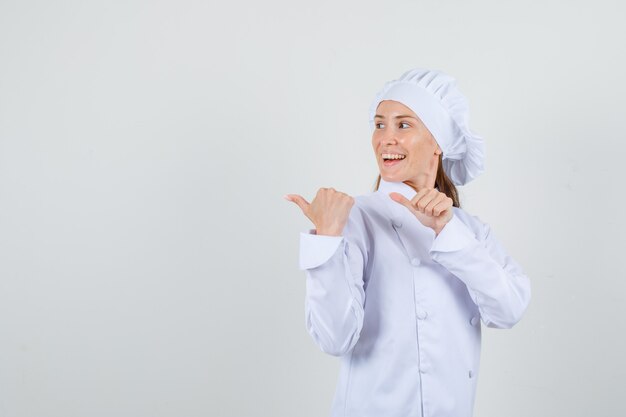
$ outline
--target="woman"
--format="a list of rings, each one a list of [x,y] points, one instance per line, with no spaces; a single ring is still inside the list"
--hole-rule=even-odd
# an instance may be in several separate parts
[[[341,358],[341,368],[331,412],[331,416],[374,417],[463,417],[472,415],[480,357],[481,320],[488,327],[509,328],[519,321],[530,301],[530,283],[522,269],[506,252],[485,223],[460,208],[455,185],[463,185],[483,172],[484,147],[482,139],[469,130],[467,100],[457,89],[455,80],[442,72],[416,68],[385,84],[370,107],[370,124],[373,130],[372,143],[380,174],[376,191],[355,198],[331,188],[321,188],[311,203],[295,193],[285,197],[299,206],[316,228],[300,234],[300,268],[306,271],[305,317],[307,330],[322,351]]]

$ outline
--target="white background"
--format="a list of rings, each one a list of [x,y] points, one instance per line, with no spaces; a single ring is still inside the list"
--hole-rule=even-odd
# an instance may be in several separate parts
[[[599,1],[250,1],[232,3],[205,1],[0,1],[0,417],[143,416],[221,416],[322,417],[328,414],[340,362],[315,347],[304,326],[304,274],[297,266],[299,233],[312,226],[295,205],[282,199],[284,193],[300,193],[310,201],[319,187],[332,187],[355,196],[372,190],[377,173],[367,120],[369,103],[383,83],[418,65],[453,74],[471,106],[470,127],[486,139],[486,173],[460,189],[463,208],[486,222],[531,279],[533,297],[525,318],[511,330],[484,329],[476,416],[624,416],[626,283],[623,198],[625,80],[623,2]]]

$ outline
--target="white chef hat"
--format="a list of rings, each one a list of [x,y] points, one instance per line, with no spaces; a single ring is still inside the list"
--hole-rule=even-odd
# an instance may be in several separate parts
[[[375,128],[374,117],[379,103],[384,100],[392,100],[400,102],[411,109],[422,121],[432,134],[442,151],[443,168],[450,179],[455,185],[464,185],[479,175],[484,172],[484,158],[485,154],[483,138],[471,131],[468,126],[469,114],[469,106],[467,100],[456,87],[456,79],[440,71],[421,68],[415,68],[405,72],[396,80],[388,81],[377,94],[370,107],[369,120],[371,130]]]

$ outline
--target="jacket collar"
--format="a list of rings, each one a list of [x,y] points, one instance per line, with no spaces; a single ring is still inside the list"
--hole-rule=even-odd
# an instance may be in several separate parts
[[[378,191],[384,192],[387,196],[391,192],[397,192],[405,196],[409,200],[414,197],[417,192],[410,186],[403,182],[390,182],[386,181],[381,177],[379,186]],[[439,189],[436,185],[434,189]]]
[[[410,186],[402,182],[391,182],[385,181],[381,176],[381,178],[378,190],[379,191],[387,195],[392,192],[396,192],[401,194],[409,200],[414,197],[417,192]]]
[[[410,200],[418,193],[411,187],[403,182],[390,182],[386,181],[381,177],[378,190],[376,192],[384,201],[386,206],[389,210],[390,217],[394,225],[402,225],[402,218],[406,216],[406,214],[411,214],[407,208],[392,200],[389,195],[391,192],[395,192],[399,193]]]
[[[382,201],[387,210],[391,224],[396,231],[399,238],[409,258],[418,257],[421,259],[429,259],[428,251],[434,241],[435,233],[432,229],[423,225],[406,207],[390,198],[389,193],[396,192],[411,200],[417,193],[412,187],[402,182],[387,182],[381,178],[378,190],[374,192]]]
[[[423,225],[413,216],[407,208],[391,199],[389,195],[391,192],[395,192],[399,193],[409,200],[410,200],[418,193],[410,186],[403,182],[391,182],[385,181],[381,176],[379,187],[375,193],[383,200],[389,212],[392,223],[401,224],[403,218],[408,218],[412,221],[419,223],[419,227]]]

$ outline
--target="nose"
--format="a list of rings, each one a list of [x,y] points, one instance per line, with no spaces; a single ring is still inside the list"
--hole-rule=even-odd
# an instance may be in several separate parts
[[[396,144],[397,142],[397,141],[394,134],[392,133],[389,134],[383,138],[383,144],[387,145],[392,144]]]

